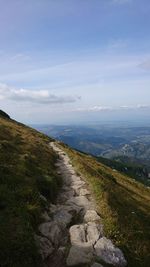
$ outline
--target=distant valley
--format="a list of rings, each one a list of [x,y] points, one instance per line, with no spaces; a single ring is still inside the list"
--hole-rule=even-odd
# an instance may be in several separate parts
[[[80,126],[54,126],[46,125],[44,126],[35,126],[38,130],[63,142],[76,149],[95,156],[101,161],[105,161],[105,164],[127,174],[136,179],[149,186],[150,184],[150,126],[133,126],[135,127],[124,125],[126,126],[114,125],[102,125]]]

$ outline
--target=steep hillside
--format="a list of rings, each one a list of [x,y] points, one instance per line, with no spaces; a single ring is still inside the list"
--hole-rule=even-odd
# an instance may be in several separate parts
[[[41,215],[46,205],[46,203],[43,196],[44,196],[52,202],[55,197],[61,183],[60,178],[56,175],[55,168],[56,156],[49,146],[50,138],[32,129],[10,119],[8,115],[1,111],[0,114],[0,266],[3,267],[23,267],[40,266],[40,260],[34,240],[34,234],[37,230],[37,226],[41,220]]]
[[[38,232],[38,227],[43,221],[42,214],[51,202],[55,202],[55,198],[61,186],[61,172],[58,177],[55,165],[57,156],[50,146],[49,143],[52,139],[24,125],[14,121],[5,113],[1,111],[0,114],[0,267],[29,267],[42,266],[41,262],[34,239],[34,234]],[[62,149],[70,158],[74,167],[79,175],[84,176],[96,201],[98,211],[103,221],[107,237],[113,240],[116,245],[122,249],[128,262],[128,267],[148,267],[150,261],[149,257],[150,237],[149,221],[150,207],[150,194],[149,189],[125,175],[122,174],[97,161],[94,157],[78,152],[61,143],[59,143]]]
[[[69,155],[76,170],[79,174],[85,177],[95,197],[99,213],[103,219],[106,235],[114,241],[124,252],[128,262],[128,267],[148,267],[150,260],[149,256],[150,238],[150,229],[149,225],[150,215],[150,190],[132,179],[116,171],[115,172],[110,168],[98,162],[92,157],[76,151],[61,143],[60,146]]]
[[[97,160],[103,164],[110,167],[110,168],[115,169],[122,173],[127,175],[139,182],[143,183],[144,185],[149,186],[150,184],[149,172],[149,168],[147,166],[140,164],[135,163],[131,161],[128,158],[128,162],[124,162],[118,158],[119,159],[114,160],[101,157],[96,157]]]

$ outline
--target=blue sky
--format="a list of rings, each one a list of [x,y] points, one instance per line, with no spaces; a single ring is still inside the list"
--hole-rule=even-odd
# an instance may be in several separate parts
[[[92,120],[122,118],[128,118],[148,117],[150,111],[150,0],[144,0],[24,0],[0,0],[0,107],[16,119],[28,123],[66,123]]]

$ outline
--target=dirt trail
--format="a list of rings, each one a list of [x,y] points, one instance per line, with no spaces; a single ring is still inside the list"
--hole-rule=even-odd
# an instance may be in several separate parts
[[[43,216],[45,222],[39,226],[39,235],[35,237],[39,245],[41,254],[46,267],[58,267],[75,266],[79,265],[82,266],[97,267],[106,266],[106,264],[111,264],[114,266],[126,266],[126,261],[121,251],[113,245],[111,241],[104,236],[103,229],[100,216],[97,214],[94,202],[85,182],[80,176],[76,174],[68,156],[58,147],[56,143],[52,142],[50,145],[57,154],[58,154],[59,158],[56,165],[58,174],[62,176],[63,182],[62,189],[58,197],[55,205],[50,205],[49,209]]]

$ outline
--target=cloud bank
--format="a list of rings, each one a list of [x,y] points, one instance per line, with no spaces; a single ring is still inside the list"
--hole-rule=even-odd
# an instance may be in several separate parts
[[[60,96],[53,94],[52,94],[47,90],[32,90],[20,88],[21,89],[12,88],[5,84],[0,84],[0,100],[3,99],[7,99],[15,101],[19,101],[36,103],[41,104],[56,104],[71,103],[75,102],[81,98],[78,96],[70,96],[68,95],[64,96]]]
[[[130,110],[145,109],[149,109],[150,107],[150,105],[147,105],[140,104],[136,105],[130,106],[127,105],[115,107],[111,106],[95,106],[87,108],[79,108],[73,111],[84,112],[94,112],[109,111],[113,111],[126,110]]]

